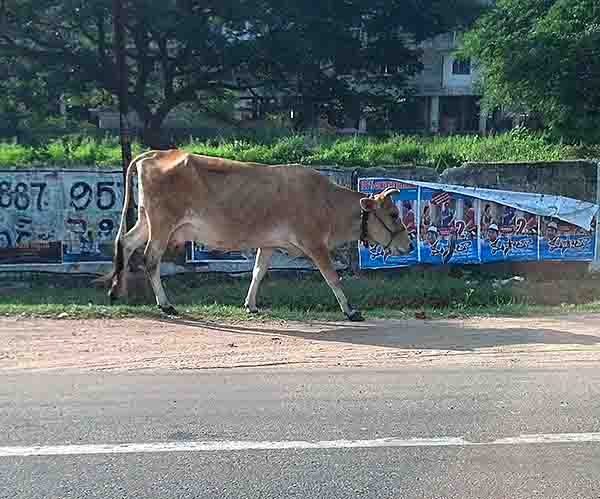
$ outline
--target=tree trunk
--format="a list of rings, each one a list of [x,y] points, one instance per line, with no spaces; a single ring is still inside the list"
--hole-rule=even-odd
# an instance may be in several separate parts
[[[302,96],[299,109],[297,110],[293,125],[294,130],[300,132],[318,127],[318,115],[316,111],[316,104],[312,96]]]
[[[304,96],[302,110],[304,126],[305,129],[311,129],[316,128],[318,124],[317,113],[315,100],[310,96]]]
[[[152,116],[151,118],[144,120],[143,139],[144,145],[152,149],[166,149],[170,146],[164,138],[163,136],[162,129],[163,118],[155,116]]]

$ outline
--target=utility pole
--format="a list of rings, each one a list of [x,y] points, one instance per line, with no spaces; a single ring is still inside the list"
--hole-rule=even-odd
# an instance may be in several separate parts
[[[128,98],[128,69],[126,60],[124,20],[125,14],[122,4],[123,0],[113,0],[114,51],[116,58],[116,63],[118,87],[119,118],[120,130],[120,141],[122,154],[123,184],[125,190],[127,182],[126,183],[127,170],[132,159],[131,146],[131,141],[128,117],[129,113]],[[129,229],[134,225],[134,213],[131,208],[127,211],[126,218],[126,224]],[[134,195],[131,188],[129,195]]]

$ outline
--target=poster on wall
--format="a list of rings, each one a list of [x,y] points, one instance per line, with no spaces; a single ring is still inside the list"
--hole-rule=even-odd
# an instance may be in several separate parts
[[[481,261],[486,262],[513,261],[534,261],[538,259],[538,246],[539,216],[518,210],[512,207],[503,205],[488,201],[482,201],[481,206],[480,222],[481,246]]]
[[[359,191],[371,194],[380,192],[388,187],[396,187],[403,193],[399,198],[411,199],[411,204],[402,205],[403,199],[398,200],[403,209],[401,213],[414,213],[417,217],[410,215],[404,223],[408,226],[417,225],[418,254],[400,264],[388,256],[375,244],[370,244],[368,254],[364,248],[360,248],[360,268],[393,268],[417,263],[434,264],[471,264],[484,263],[552,260],[561,261],[590,261],[595,258],[596,238],[596,216],[599,207],[594,204],[570,198],[541,194],[497,190],[385,178],[360,178]],[[418,208],[415,212],[412,200],[416,197]],[[548,213],[556,215],[549,218]]]
[[[596,220],[592,220],[592,230],[587,230],[551,217],[543,217],[541,225],[540,250],[540,258],[544,260],[573,261],[588,261],[593,259],[595,247],[595,228]]]
[[[208,246],[198,242],[188,242],[186,245],[186,263],[207,263],[221,261],[225,261],[235,263],[253,262],[255,251],[249,251],[244,252],[240,251],[221,251],[209,248]]]
[[[61,244],[62,226],[59,219],[56,215],[62,206],[62,183],[56,172],[9,170],[11,171],[0,171],[0,264],[48,263],[61,263]]]
[[[457,194],[425,188],[420,188],[420,232],[420,262],[431,264],[453,263],[458,264],[479,263],[477,216],[477,210],[478,200]]]
[[[360,179],[359,184],[359,191],[367,195],[378,193],[387,188],[394,188],[401,191],[392,197],[401,215],[404,224],[412,240],[416,242],[418,234],[417,218],[418,206],[418,188],[414,185],[403,182],[383,179]],[[402,267],[416,264],[418,260],[418,249],[416,243],[414,251],[406,255],[392,255],[389,249],[387,250],[379,244],[370,242],[366,246],[359,242],[359,260],[361,268],[370,269],[375,269],[389,267]]]

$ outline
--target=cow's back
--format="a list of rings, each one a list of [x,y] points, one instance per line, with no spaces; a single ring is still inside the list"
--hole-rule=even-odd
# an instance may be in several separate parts
[[[163,152],[144,165],[144,186],[148,199],[160,200],[160,217],[167,213],[172,223],[185,222],[200,228],[202,232],[211,234],[204,241],[227,247],[256,247],[279,243],[292,237],[311,237],[310,232],[317,229],[327,231],[332,209],[330,195],[336,188],[328,179],[312,169],[291,165],[268,166],[184,153],[180,151]]]

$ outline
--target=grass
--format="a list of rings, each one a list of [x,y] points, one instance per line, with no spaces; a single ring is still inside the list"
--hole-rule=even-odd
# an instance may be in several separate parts
[[[371,137],[339,138],[325,136],[318,138],[300,135],[272,139],[261,142],[245,139],[225,139],[204,141],[192,138],[178,145],[190,152],[238,160],[270,164],[299,163],[307,165],[333,165],[345,167],[359,167],[415,164],[433,167],[440,171],[458,166],[467,161],[494,162],[527,161],[549,161],[592,158],[600,157],[600,144],[570,145],[553,142],[542,135],[517,129],[507,133],[485,137],[473,135],[465,136],[437,137],[407,136],[396,135],[384,139]],[[116,138],[98,139],[83,135],[72,135],[57,139],[50,140],[43,145],[31,146],[9,143],[0,143],[0,166],[28,167],[37,165],[50,166],[93,166],[114,168],[120,166],[120,147]],[[133,155],[144,150],[139,143],[133,143]]]
[[[568,312],[600,312],[600,302],[594,299],[600,286],[600,282],[596,280],[568,304],[547,305],[533,294],[518,292],[512,286],[499,286],[490,278],[474,278],[454,277],[437,272],[407,273],[400,277],[350,277],[344,280],[344,287],[351,302],[361,309],[367,318],[411,319],[417,310],[424,310],[429,318],[504,316],[522,316]],[[292,280],[276,276],[266,278],[260,290],[259,305],[264,309],[259,316],[249,316],[241,306],[249,284],[248,278],[229,278],[214,276],[187,276],[165,279],[166,288],[174,303],[186,316],[211,320],[339,320],[343,318],[333,295],[320,276],[311,274]],[[99,318],[158,317],[159,313],[154,305],[109,305],[104,291],[90,286],[87,280],[41,277],[33,281],[30,288],[7,291],[0,295],[0,315],[80,319]],[[579,281],[574,281],[573,287],[581,286]]]

